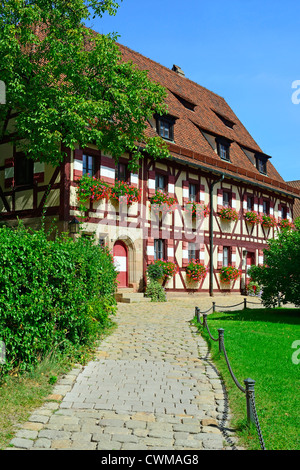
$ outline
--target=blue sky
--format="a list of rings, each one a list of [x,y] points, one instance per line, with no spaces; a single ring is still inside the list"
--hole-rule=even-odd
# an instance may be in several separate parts
[[[300,104],[292,103],[292,95],[299,89],[298,99],[300,96],[300,86],[292,89],[292,83],[300,78],[300,2],[296,0],[216,0],[209,2],[202,0],[123,0],[115,17],[105,16],[101,19],[91,20],[88,25],[100,33],[116,32],[120,35],[118,41],[128,47],[170,68],[175,64],[181,67],[188,78],[224,97],[227,102],[264,152],[272,157],[272,162],[282,176],[286,181],[300,179]]]

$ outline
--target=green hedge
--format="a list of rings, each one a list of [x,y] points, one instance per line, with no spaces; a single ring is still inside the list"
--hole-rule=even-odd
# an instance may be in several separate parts
[[[4,227],[0,228],[0,251],[1,255],[0,284],[0,341],[4,341],[6,349],[6,359],[2,369],[2,374],[17,367],[22,370],[28,370],[53,350],[63,353],[80,346],[92,344],[98,333],[106,327],[110,314],[114,312],[116,305],[114,295],[117,275],[111,255],[106,248],[94,245],[92,240],[81,238],[75,243],[65,235],[56,236],[51,241],[43,229],[32,233],[21,224],[15,229]]]

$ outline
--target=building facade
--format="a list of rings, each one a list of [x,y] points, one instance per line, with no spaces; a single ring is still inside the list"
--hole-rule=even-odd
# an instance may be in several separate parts
[[[160,135],[169,145],[170,159],[155,161],[145,154],[137,173],[131,173],[128,169],[129,154],[124,154],[117,164],[114,158],[92,145],[85,149],[66,150],[67,157],[59,167],[54,168],[47,164],[28,160],[19,150],[17,144],[11,145],[7,139],[0,146],[0,206],[2,223],[17,224],[17,217],[34,228],[39,227],[43,209],[48,223],[55,218],[59,231],[68,231],[74,217],[81,222],[81,235],[95,234],[96,243],[105,244],[112,250],[119,273],[119,288],[130,287],[141,292],[145,289],[147,266],[160,258],[174,263],[177,272],[164,284],[168,293],[200,293],[243,292],[248,281],[247,270],[250,264],[263,264],[263,252],[269,238],[275,237],[282,221],[292,221],[294,201],[300,197],[300,190],[285,183],[272,164],[271,158],[263,152],[241,123],[223,98],[187,79],[177,65],[169,69],[125,47],[120,45],[124,60],[130,60],[149,73],[149,77],[167,88],[168,116],[153,116],[147,131],[149,135]],[[120,182],[124,182],[138,194],[138,199],[128,205],[128,198],[90,198],[82,211],[78,199],[78,188],[83,176],[88,174],[113,189]],[[207,267],[207,274],[199,283],[187,277],[186,267],[194,258]],[[240,269],[240,276],[229,284],[221,282],[220,273],[223,266],[232,266]],[[163,195],[168,202],[159,206],[151,203],[156,194]],[[249,219],[249,213],[256,217],[256,221]],[[196,208],[196,217],[191,213]],[[13,130],[13,118],[10,125]]]

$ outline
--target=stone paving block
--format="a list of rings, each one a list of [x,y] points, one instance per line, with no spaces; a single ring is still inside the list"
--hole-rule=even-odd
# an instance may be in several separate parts
[[[10,444],[15,447],[22,449],[29,449],[33,447],[34,441],[30,439],[16,437],[11,440]]]
[[[215,368],[201,358],[209,358],[206,342],[191,324],[197,299],[187,298],[183,300],[173,300],[158,306],[151,304],[120,304],[115,320],[118,326],[111,335],[103,340],[97,349],[96,359],[81,367],[77,367],[63,376],[53,388],[52,394],[47,397],[44,406],[32,413],[24,427],[30,434],[22,431],[10,442],[17,448],[53,448],[105,450],[122,449],[224,449],[223,436],[218,426],[207,421],[200,425],[200,420],[221,418],[224,411],[225,401],[222,383]],[[220,301],[224,305],[235,303],[234,298],[224,296]],[[201,309],[205,307],[211,299],[201,298]]]
[[[34,443],[34,448],[46,449],[50,449],[51,447],[51,440],[46,438],[38,438]]]

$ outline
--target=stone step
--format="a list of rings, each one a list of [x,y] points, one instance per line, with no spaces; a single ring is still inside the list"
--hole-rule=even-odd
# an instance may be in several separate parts
[[[118,302],[124,303],[141,302],[148,302],[152,299],[145,297],[143,293],[137,293],[129,290],[125,292],[120,290],[115,294],[115,297],[117,301]]]

